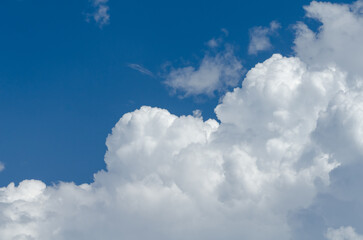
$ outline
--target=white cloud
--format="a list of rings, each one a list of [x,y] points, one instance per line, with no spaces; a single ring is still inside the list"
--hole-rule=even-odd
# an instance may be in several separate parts
[[[165,84],[172,89],[173,92],[185,97],[204,94],[212,97],[216,91],[224,92],[229,87],[235,87],[241,80],[243,67],[238,58],[234,54],[233,48],[227,45],[225,49],[215,54],[211,52],[207,52],[200,64],[197,68],[193,66],[189,66],[181,68],[171,69],[166,78]],[[215,45],[211,43],[209,45]]]
[[[351,74],[356,75],[363,76],[363,69],[361,63],[363,52],[362,44],[363,40],[363,16],[361,12],[363,0],[356,2],[350,5],[346,4],[335,4],[313,1],[310,5],[305,7],[308,17],[320,22],[323,25],[315,32],[310,29],[303,23],[297,24],[298,33],[295,42],[295,51],[300,58],[312,65],[319,66],[323,65],[327,66],[335,64]]]
[[[211,38],[213,39],[211,39],[207,42],[207,46],[211,48],[214,48],[219,46],[220,44],[220,40],[222,39]]]
[[[201,118],[202,117],[202,113],[201,110],[197,109],[193,111],[193,117],[197,118]]]
[[[229,31],[225,28],[222,28],[221,31],[225,34],[223,35],[228,36],[229,35]]]
[[[227,93],[215,109],[219,122],[212,120],[203,121],[200,111],[195,111],[192,116],[176,116],[163,109],[146,107],[124,115],[115,126],[106,141],[107,151],[105,158],[107,170],[95,173],[93,183],[80,185],[65,183],[49,186],[38,180],[25,180],[17,186],[11,184],[0,189],[0,239],[9,240],[29,239],[46,240],[85,239],[89,240],[98,239],[199,239],[249,239],[264,240],[268,239],[361,240],[363,229],[363,196],[361,188],[363,165],[363,92],[359,68],[341,64],[343,51],[334,49],[346,46],[350,58],[363,61],[359,51],[349,52],[351,37],[346,38],[346,45],[326,44],[333,47],[326,50],[321,44],[319,35],[300,24],[296,50],[299,57],[284,57],[278,54],[257,65],[247,73],[242,85]],[[188,82],[206,75],[220,76],[224,70],[241,64],[228,49],[213,56],[206,56],[198,69],[192,67],[173,70],[176,76]],[[336,39],[343,38],[338,34],[348,23],[348,34],[352,18],[360,18],[357,2],[351,6],[335,4],[314,2],[307,9],[309,15],[319,16],[325,12],[346,14],[339,28],[329,30]],[[184,96],[202,93],[213,93],[205,84],[174,87],[185,92]],[[310,41],[312,49],[332,57],[315,60],[318,55],[311,49],[310,57],[301,52],[302,41]],[[335,21],[337,17],[327,20],[322,21],[321,32],[327,31],[330,21]],[[210,77],[206,81],[213,86],[221,79]]]
[[[363,240],[363,236],[357,234],[353,228],[351,227],[342,227],[338,229],[335,229],[329,228],[327,232],[326,236],[328,240]]]
[[[265,51],[271,49],[272,45],[270,41],[270,36],[274,34],[276,34],[277,30],[280,28],[280,24],[276,21],[272,21],[269,27],[264,27],[260,26],[252,28],[249,33],[250,37],[250,42],[248,48],[248,53],[250,54],[254,54],[254,55],[261,51]]]
[[[320,111],[326,109],[330,99],[345,87],[345,76],[333,68],[320,71],[310,71],[305,64],[296,58],[285,58],[280,55],[275,55],[263,63],[259,64],[248,73],[242,87],[227,94],[215,110],[221,124],[214,120],[203,121],[198,111],[194,116],[177,117],[162,109],[146,107],[124,115],[116,125],[107,139],[108,150],[105,157],[107,169],[96,174],[93,183],[78,186],[70,182],[47,187],[40,181],[24,181],[17,188],[12,184],[0,190],[0,239],[6,239],[134,239],[260,239],[289,239],[290,235],[286,217],[290,211],[309,206],[318,190],[314,182],[319,181],[326,187],[329,183],[329,172],[338,166],[335,160],[313,144],[310,137],[316,126]],[[303,154],[308,151],[314,152],[308,157]]]
[[[153,77],[154,77],[154,74],[149,70],[142,66],[138,64],[128,64],[127,66],[130,68],[135,70],[145,75],[147,75]]]
[[[108,0],[90,0],[93,7],[94,8],[94,12],[90,14],[88,14],[88,20],[89,22],[89,17],[93,18],[93,19],[99,26],[101,28],[105,25],[109,24],[110,18],[108,2]]]
[[[228,37],[229,33],[227,29],[223,28],[221,30],[222,34],[223,35],[217,38],[213,38],[209,40],[209,41],[205,44],[209,47],[213,49],[214,48],[220,47],[222,44],[224,40],[224,37]]]
[[[1,162],[0,163],[0,172],[4,170],[5,169],[5,165]]]

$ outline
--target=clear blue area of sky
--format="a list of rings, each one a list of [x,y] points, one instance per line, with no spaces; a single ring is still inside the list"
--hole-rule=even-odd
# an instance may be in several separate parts
[[[176,67],[181,67],[185,61],[197,63],[203,56],[208,39],[222,35],[221,28],[228,29],[229,35],[224,41],[236,46],[236,53],[247,69],[268,57],[275,51],[290,56],[294,31],[291,24],[304,19],[303,5],[307,5],[311,1],[303,0],[295,1],[291,0],[217,1],[212,0],[154,1],[140,0],[128,1],[110,0],[108,4],[110,8],[110,23],[101,29],[93,22],[86,22],[86,13],[93,11],[88,0],[64,0],[60,1],[38,0],[3,0],[0,4],[1,8],[0,23],[1,34],[0,41],[0,161],[5,164],[5,170],[0,173],[0,185],[4,186],[13,181],[17,183],[24,179],[40,179],[49,184],[57,181],[91,182],[94,173],[105,167],[103,159],[106,150],[105,139],[122,114],[135,110],[144,104],[168,109],[172,113],[179,115],[191,114],[194,109],[201,109],[205,118],[215,118],[213,111],[219,98],[183,99],[171,95],[162,83],[162,64],[170,62]],[[254,26],[268,26],[273,19],[282,24],[279,37],[272,38],[274,49],[256,56],[248,56],[247,49],[249,41],[248,30]],[[130,62],[142,65],[158,75],[155,79],[127,67]]]

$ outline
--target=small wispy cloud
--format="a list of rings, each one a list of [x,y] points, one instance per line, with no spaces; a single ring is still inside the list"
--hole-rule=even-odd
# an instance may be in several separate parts
[[[145,75],[152,76],[150,77],[155,77],[155,76],[151,71],[140,65],[139,64],[131,63],[132,64],[128,64],[127,66],[132,69],[137,71]]]
[[[227,29],[223,28],[221,29],[222,35],[218,37],[215,37],[209,40],[206,44],[209,48],[216,48],[220,46],[221,46],[224,41],[224,38],[227,37],[228,37],[229,33]]]
[[[5,169],[5,165],[1,162],[0,163],[0,172],[4,170]]]
[[[243,67],[240,61],[234,52],[233,46],[226,44],[224,49],[216,51],[207,51],[199,64],[176,68],[172,67],[167,71],[166,79],[164,82],[170,89],[173,94],[177,94],[182,98],[191,96],[206,95],[211,97],[215,96],[215,92],[224,93],[229,87],[236,87],[242,78]],[[211,48],[217,47],[214,42],[208,42],[207,45]]]
[[[248,52],[251,56],[252,54],[256,55],[259,52],[268,50],[272,48],[272,45],[270,40],[270,36],[276,33],[279,28],[281,27],[279,23],[275,21],[272,21],[269,27],[264,27],[260,26],[251,28],[249,33],[250,37],[250,41],[248,49]]]
[[[229,32],[226,28],[222,28],[221,31],[226,35],[224,36],[229,36]]]
[[[210,39],[207,43],[207,46],[211,48],[213,48],[218,47],[220,43],[219,39],[214,38]]]
[[[94,12],[89,14],[87,14],[87,21],[90,21],[90,19],[93,19],[99,26],[101,28],[105,25],[109,24],[110,20],[109,8],[108,4],[108,0],[90,0],[91,2],[92,7],[94,8]]]

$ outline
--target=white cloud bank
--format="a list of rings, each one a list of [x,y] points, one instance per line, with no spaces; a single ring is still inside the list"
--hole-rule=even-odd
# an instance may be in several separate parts
[[[107,170],[95,174],[93,183],[78,185],[69,182],[47,187],[42,181],[26,180],[16,186],[12,184],[0,189],[0,239],[8,240],[123,239],[196,239],[212,239],[280,240],[299,239],[360,240],[362,230],[363,195],[361,190],[363,145],[363,91],[358,77],[360,72],[339,64],[341,54],[333,55],[332,61],[319,63],[314,57],[285,57],[276,54],[264,62],[257,65],[248,72],[242,86],[226,94],[215,110],[220,123],[214,120],[204,121],[199,115],[178,117],[163,109],[146,107],[124,115],[113,129],[106,142],[108,148],[105,158]],[[341,11],[352,18],[361,19],[360,15],[345,5],[313,2],[307,9],[308,17],[313,11],[316,17],[327,11]],[[299,32],[296,42],[310,41],[311,31],[306,28],[307,32]],[[321,43],[313,37],[312,48]],[[325,31],[326,22],[322,21],[323,25],[318,35]],[[297,56],[302,55],[297,44]],[[363,56],[354,55],[355,60]]]

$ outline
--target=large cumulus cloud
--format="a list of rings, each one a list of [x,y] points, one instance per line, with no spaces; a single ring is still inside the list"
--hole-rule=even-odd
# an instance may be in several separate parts
[[[215,110],[219,121],[203,119],[197,116],[176,116],[163,109],[144,107],[123,116],[113,129],[106,142],[108,148],[105,158],[107,169],[96,173],[92,183],[79,185],[64,183],[48,186],[38,180],[26,180],[16,186],[12,183],[0,189],[0,239],[10,240],[83,239],[264,239],[308,239],[353,240],[360,239],[363,195],[360,191],[363,147],[363,97],[359,68],[350,68],[340,63],[342,54],[325,53],[321,44],[323,33],[336,18],[326,20],[323,16],[326,12],[344,11],[348,25],[352,19],[360,22],[359,2],[350,6],[313,2],[307,9],[308,15],[323,22],[319,33],[314,33],[301,23],[296,42],[297,57],[288,58],[277,54],[249,71],[241,86],[226,94]],[[322,54],[307,53],[300,49],[305,43]],[[339,36],[339,30],[329,29]]]

